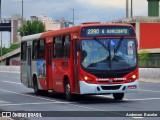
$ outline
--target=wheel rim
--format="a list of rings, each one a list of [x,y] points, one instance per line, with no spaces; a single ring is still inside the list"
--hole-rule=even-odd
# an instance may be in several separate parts
[[[66,86],[66,98],[70,98],[70,85],[68,83]]]

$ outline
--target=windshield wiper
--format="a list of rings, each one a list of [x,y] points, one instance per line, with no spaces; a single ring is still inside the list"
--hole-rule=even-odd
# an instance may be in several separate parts
[[[121,37],[118,43],[116,49],[115,47],[115,52],[116,54],[121,45],[124,38],[125,37]]]
[[[121,37],[116,47],[115,49],[114,47],[114,56],[112,60],[115,60],[116,56],[116,52],[117,53],[119,49],[122,44],[122,42],[124,38],[125,37]]]
[[[108,51],[109,49],[105,44],[95,37],[94,38],[95,42],[96,41],[100,44]]]

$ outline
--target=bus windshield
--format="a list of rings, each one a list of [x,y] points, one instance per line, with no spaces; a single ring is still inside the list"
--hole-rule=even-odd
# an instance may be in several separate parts
[[[110,39],[105,38],[101,39],[92,39],[88,40],[83,39],[81,42],[82,49],[81,50],[82,54],[81,55],[81,63],[83,68],[93,70],[119,70],[131,68],[136,67],[137,63],[136,52],[136,40],[134,39],[118,38],[120,39]]]

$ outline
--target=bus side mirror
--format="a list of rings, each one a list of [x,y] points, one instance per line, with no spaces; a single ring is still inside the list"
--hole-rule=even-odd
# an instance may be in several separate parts
[[[77,51],[81,51],[81,46],[80,42],[76,42],[76,49]]]

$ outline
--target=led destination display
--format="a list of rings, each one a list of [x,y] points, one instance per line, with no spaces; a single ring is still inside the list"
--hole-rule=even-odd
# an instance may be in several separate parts
[[[135,35],[134,31],[132,27],[122,26],[124,27],[120,26],[119,27],[115,26],[117,27],[111,26],[100,27],[102,26],[98,27],[86,27],[82,29],[81,34],[83,37],[96,36],[133,36]]]

